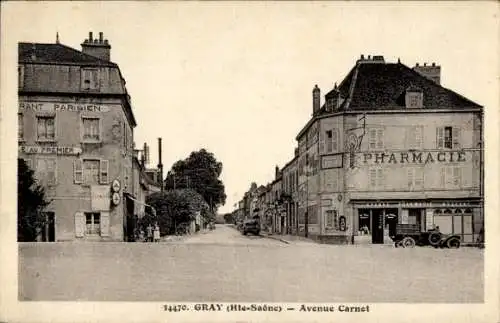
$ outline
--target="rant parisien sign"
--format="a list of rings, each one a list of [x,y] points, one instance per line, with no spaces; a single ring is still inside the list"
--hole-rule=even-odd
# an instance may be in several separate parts
[[[403,151],[401,152],[383,152],[363,153],[362,158],[364,163],[387,164],[419,164],[440,163],[467,162],[466,151]]]

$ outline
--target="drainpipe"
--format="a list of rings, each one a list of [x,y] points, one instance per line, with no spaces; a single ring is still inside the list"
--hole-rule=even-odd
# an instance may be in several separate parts
[[[164,190],[163,176],[163,172],[162,155],[162,137],[158,138],[158,146],[159,160],[158,167],[160,179],[160,184],[162,194]]]

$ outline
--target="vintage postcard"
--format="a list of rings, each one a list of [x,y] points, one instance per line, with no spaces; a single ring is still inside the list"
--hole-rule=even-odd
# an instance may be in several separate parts
[[[1,265],[0,322],[332,322],[499,322],[499,223],[498,216],[499,11],[496,2],[228,2],[111,1],[107,2],[15,2],[2,2],[1,55]]]

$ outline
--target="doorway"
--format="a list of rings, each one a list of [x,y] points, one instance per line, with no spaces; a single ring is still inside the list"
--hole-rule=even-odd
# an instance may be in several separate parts
[[[45,212],[45,223],[44,228],[42,231],[42,241],[47,242],[55,242],[55,213],[53,212]]]
[[[384,242],[384,214],[383,209],[373,209],[371,210],[372,220],[372,243],[375,244],[383,244]]]

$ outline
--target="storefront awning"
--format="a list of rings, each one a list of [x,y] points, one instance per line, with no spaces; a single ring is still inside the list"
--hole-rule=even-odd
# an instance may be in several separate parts
[[[124,196],[129,199],[133,201],[133,202],[146,207],[150,207],[152,211],[154,217],[155,215],[156,217],[156,211],[154,207],[148,204],[142,202],[135,198],[132,194],[128,193],[124,193]]]

